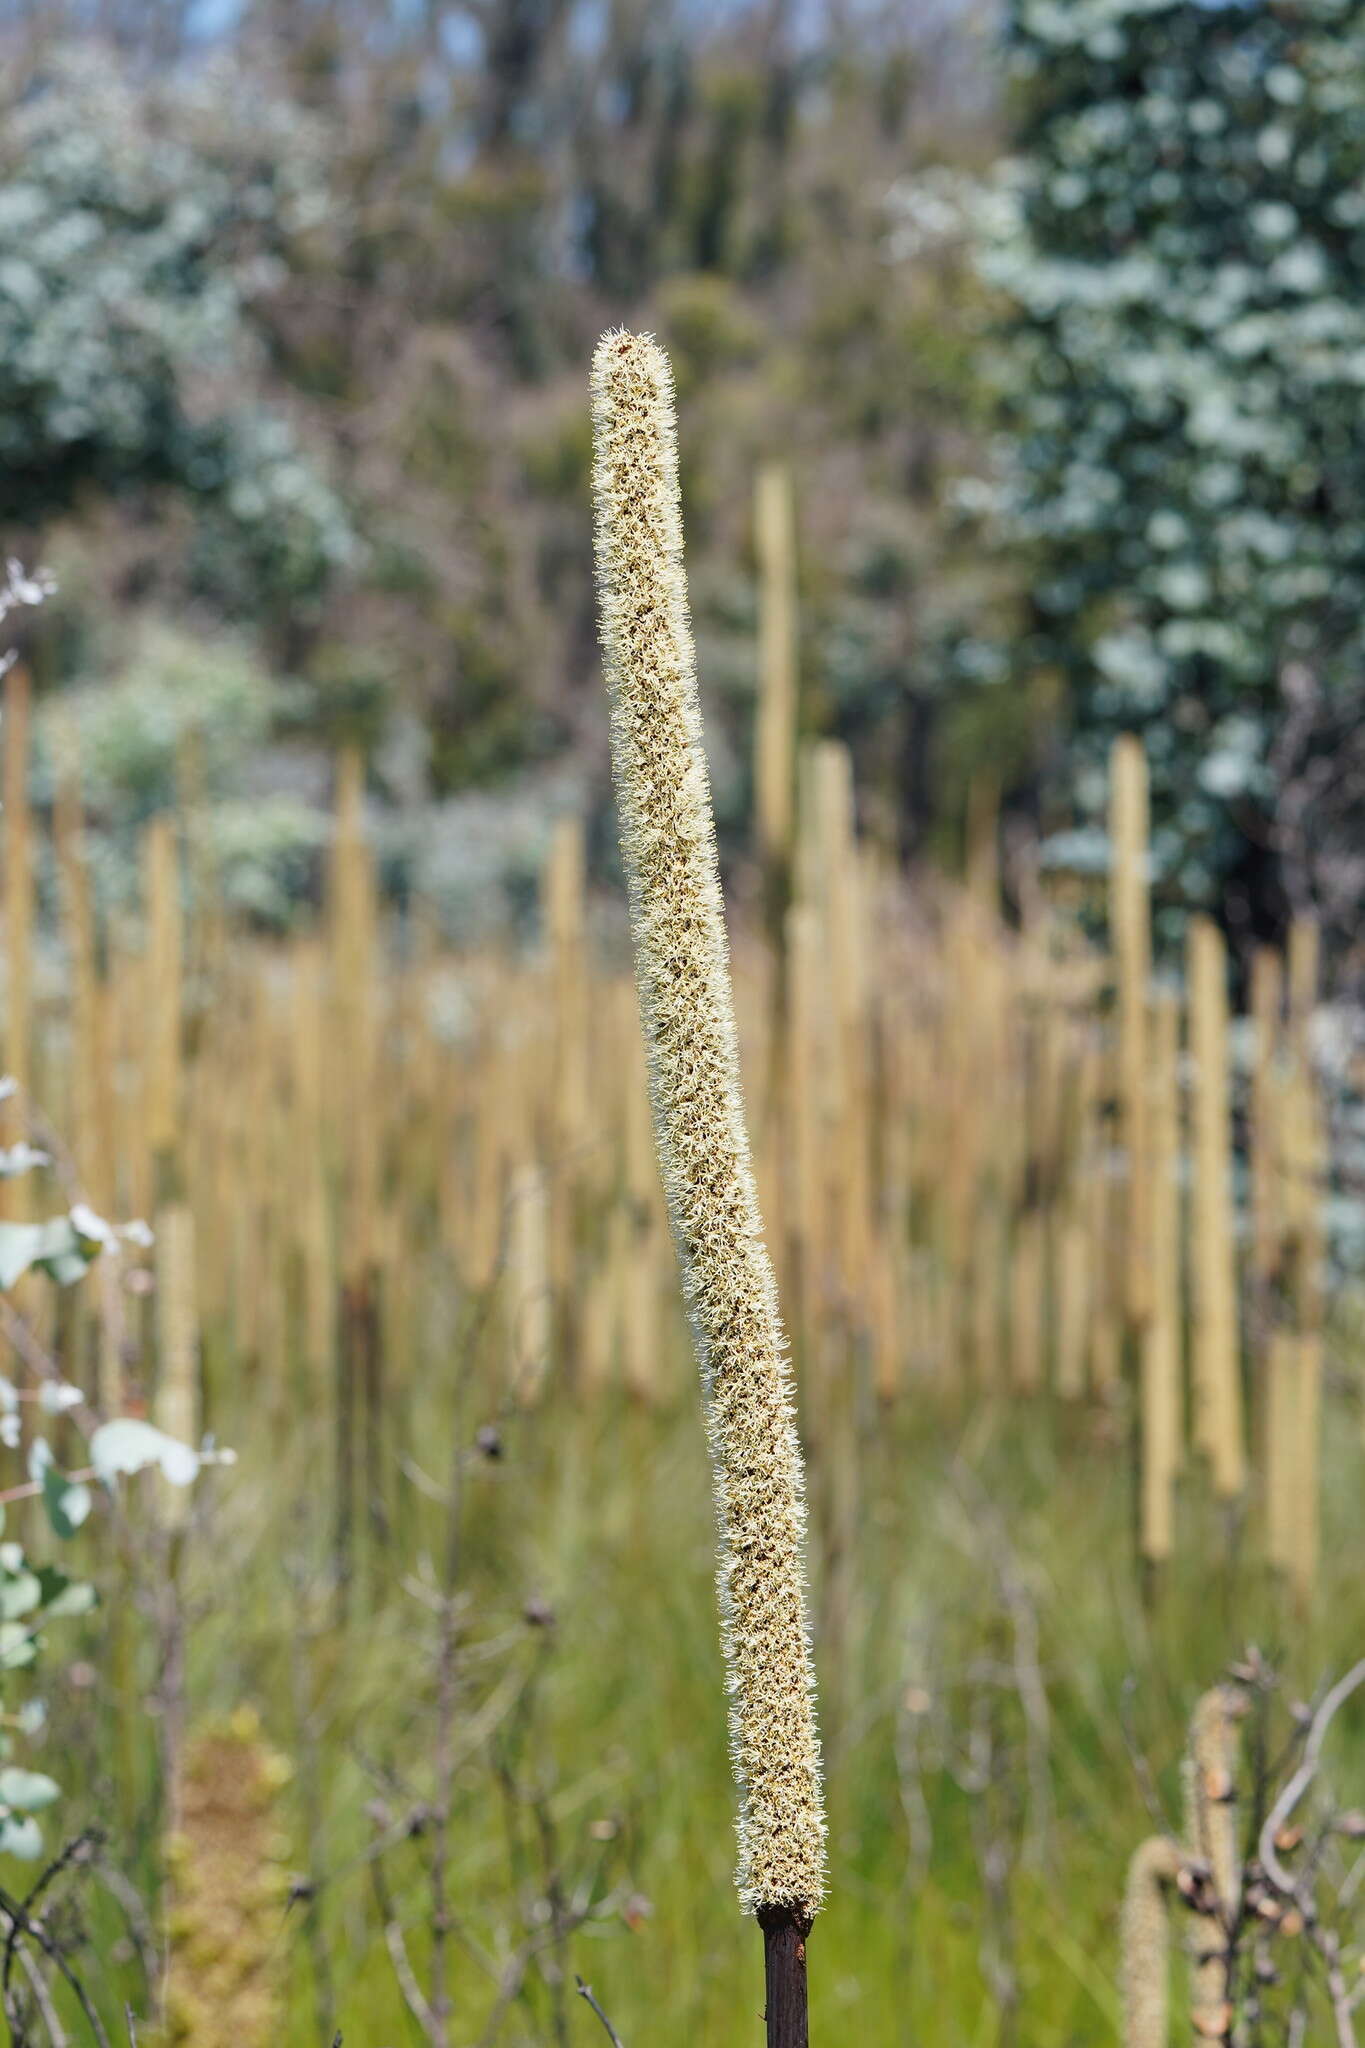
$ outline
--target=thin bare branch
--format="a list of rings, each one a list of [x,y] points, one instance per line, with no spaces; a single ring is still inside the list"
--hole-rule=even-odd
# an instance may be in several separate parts
[[[52,1939],[40,1922],[31,1918],[22,1905],[0,1889],[0,1915],[15,1929],[34,1942],[54,1964],[76,1999],[99,2048],[110,2048],[110,2043],[99,2016],[82,1982],[71,1968],[59,1945]],[[6,1990],[5,2005],[9,2005],[9,1994]]]
[[[20,1966],[28,1980],[32,1994],[53,2048],[67,2048],[67,2035],[62,2027],[45,1980],[34,1958],[26,1948],[19,1951]]]
[[[1259,1860],[1277,1890],[1301,1903],[1299,1883],[1280,1861],[1275,1840],[1288,1822],[1316,1776],[1324,1740],[1333,1719],[1342,1706],[1365,1681],[1365,1658],[1361,1658],[1326,1694],[1313,1716],[1301,1762],[1272,1806],[1261,1829],[1258,1845]]]
[[[623,2048],[623,2044],[613,2024],[595,1996],[590,1985],[579,1975],[575,1979],[578,1992],[597,2016],[605,2030],[614,2048]]]

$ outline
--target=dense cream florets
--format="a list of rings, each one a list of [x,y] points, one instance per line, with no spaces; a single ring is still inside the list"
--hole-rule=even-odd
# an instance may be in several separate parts
[[[803,1474],[773,1273],[764,1244],[743,1110],[723,913],[684,576],[672,379],[667,357],[651,337],[612,332],[599,343],[592,372],[597,567],[601,631],[611,700],[612,754],[660,1164],[701,1368],[718,1511],[722,1629],[728,1674],[732,1752],[740,1795],[738,1887],[744,1906],[816,1909],[824,1889],[825,1829],[804,1572]]]

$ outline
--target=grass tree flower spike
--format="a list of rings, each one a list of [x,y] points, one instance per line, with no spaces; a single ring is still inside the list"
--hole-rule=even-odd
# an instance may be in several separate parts
[[[1182,1773],[1187,1853],[1207,1868],[1216,1911],[1196,1917],[1190,1927],[1193,2027],[1201,2038],[1222,2038],[1230,2010],[1228,1972],[1229,1941],[1240,1909],[1242,1876],[1236,1779],[1240,1748],[1240,1723],[1246,1709],[1246,1696],[1239,1687],[1224,1683],[1201,1696],[1192,1715]]]
[[[764,1244],[742,1104],[726,939],[684,573],[672,378],[666,355],[652,338],[617,331],[601,340],[592,373],[597,571],[601,630],[611,702],[611,745],[658,1150],[702,1376],[718,1513],[720,1606],[729,1685],[733,1760],[740,1795],[738,1886],[742,1903],[765,1922],[785,1915],[803,1938],[825,1884],[825,1829],[804,1568],[804,1480],[773,1272]]]
[[[1169,1924],[1171,1895],[1181,1872],[1180,1851],[1167,1836],[1152,1836],[1139,1847],[1130,1862],[1121,1915],[1123,2028],[1123,2048],[1169,2048]]]

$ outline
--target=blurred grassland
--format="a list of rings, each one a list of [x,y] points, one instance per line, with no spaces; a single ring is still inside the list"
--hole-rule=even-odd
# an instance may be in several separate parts
[[[1039,2048],[1116,2038],[1116,1915],[1127,1857],[1150,1826],[1121,1722],[1125,1681],[1135,1672],[1131,1724],[1173,1820],[1184,1725],[1196,1694],[1249,1639],[1284,1659],[1286,1696],[1307,1693],[1357,1654],[1365,1627],[1358,1540],[1359,1417],[1353,1388],[1337,1386],[1325,1431],[1324,1576],[1314,1614],[1300,1617],[1261,1565],[1243,1562],[1198,1479],[1183,1486],[1177,1563],[1145,1595],[1134,1564],[1126,1412],[985,1404],[963,1412],[930,1395],[861,1414],[838,1445],[811,1444],[812,1528],[834,1879],[811,1946],[816,2038],[982,2044],[1021,2039]],[[451,1844],[456,2039],[591,2039],[595,2023],[573,1996],[572,1972],[589,1979],[628,2047],[748,2038],[762,2004],[753,1940],[731,1891],[732,1796],[724,1738],[708,1482],[699,1417],[690,1398],[650,1413],[608,1397],[585,1410],[560,1391],[503,1430],[501,1456],[466,1465],[460,1514],[459,1768]],[[296,1867],[305,1865],[310,1799],[322,1811],[314,1871],[331,1873],[315,1900],[281,1907],[278,1941],[291,1992],[289,2041],[320,2039],[320,2004],[352,2045],[415,2040],[390,1968],[364,1854],[378,1831],[431,1792],[435,1674],[422,1649],[423,1603],[408,1588],[446,1543],[444,1509],[409,1485],[381,1560],[359,1573],[350,1628],[337,1628],[325,1583],[327,1442],[303,1421],[283,1437],[259,1386],[227,1393],[218,1424],[243,1453],[237,1472],[217,1481],[211,1537],[198,1545],[189,1575],[190,1689],[196,1717],[251,1700],[296,1771],[284,1808]],[[615,1902],[530,1972],[495,2036],[483,2032],[497,1993],[470,1947],[503,1961],[535,1926],[517,1923],[542,1891],[533,1805],[543,1798],[567,1891],[587,1873]],[[452,1396],[460,1360],[434,1356],[409,1423],[433,1464],[483,1419],[477,1395]],[[385,1858],[386,1877],[420,1971],[431,1917],[423,1836]],[[1365,1760],[1365,1713],[1357,1706],[1333,1734],[1333,1782],[1348,1801]],[[121,1748],[95,1692],[69,1732],[107,1757]],[[830,1495],[854,1499],[850,1556],[830,1555]],[[1022,1697],[1034,1629],[1047,1721],[1031,1728]],[[331,1982],[311,1983],[310,1947],[320,1940]]]

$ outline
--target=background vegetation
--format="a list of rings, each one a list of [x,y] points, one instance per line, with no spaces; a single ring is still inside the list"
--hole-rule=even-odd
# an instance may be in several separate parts
[[[781,1241],[809,1441],[834,1880],[812,1971],[818,2036],[1051,2048],[1116,2038],[1118,1909],[1128,1854],[1179,1801],[1178,1764],[1194,1699],[1254,1640],[1280,1671],[1274,1727],[1359,1654],[1361,752],[1365,10],[1354,0],[1019,0],[1005,11],[639,0],[45,5],[0,8],[0,521],[6,553],[56,579],[0,596],[23,661],[5,714],[5,1064],[25,1084],[8,1113],[0,1231],[50,1230],[5,1277],[0,1329],[17,1361],[0,1422],[15,1472],[0,1561],[7,1756],[0,1781],[0,1908],[13,1932],[48,1850],[73,1845],[0,1964],[15,2039],[80,2037],[66,1961],[116,2039],[126,2003],[150,2042],[543,2043],[593,2037],[581,1972],[631,2047],[756,2034],[751,1934],[734,1906],[709,1503],[691,1363],[663,1290],[656,1188],[621,1104],[599,1128],[581,1106],[631,1072],[617,997],[624,938],[592,598],[586,364],[613,322],[656,330],[677,368],[691,592],[768,1210],[792,1237],[776,973],[815,1016],[803,1085],[839,1202],[803,1242],[827,1306]],[[1234,1085],[1219,1125],[1232,1152],[1249,1492],[1213,1500],[1197,1440],[1172,1490],[1172,1555],[1141,1545],[1142,1357],[1114,1275],[1134,1129],[1123,992],[1146,1014],[1150,961],[1106,926],[1111,741],[1138,731],[1151,769],[1150,903],[1159,984],[1178,985],[1189,910],[1211,913],[1229,940]],[[786,938],[752,841],[763,587],[754,482],[778,458],[794,484],[802,841]],[[1266,1543],[1277,1334],[1321,1366],[1320,1569]],[[173,1496],[146,1438],[117,1500],[80,1445],[100,1418],[231,1445],[239,1463]],[[1346,1817],[1312,1851],[1351,1905],[1363,1727],[1358,1699],[1336,1721],[1328,1787]],[[1319,1962],[1286,1949],[1251,2048],[1302,1998],[1309,2047],[1334,2039]],[[1180,1226],[1177,1345],[1199,1324],[1182,1122],[1167,1197]],[[1261,1260],[1258,1134],[1281,1116],[1289,1208]],[[1292,964],[1284,1043],[1278,947],[1293,927],[1303,959],[1323,934],[1326,1004]],[[658,1312],[643,1386],[625,1332],[641,1270]],[[1178,1123],[1203,1087],[1192,1043],[1171,1079]],[[146,1216],[157,1246],[93,1229]],[[1060,1383],[1090,1322],[1082,1386]]]

